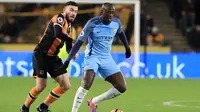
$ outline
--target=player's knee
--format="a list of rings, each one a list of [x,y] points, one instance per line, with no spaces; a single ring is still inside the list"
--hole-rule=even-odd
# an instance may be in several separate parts
[[[60,85],[61,89],[64,91],[66,91],[71,88],[71,84],[69,82],[68,84],[64,84]]]
[[[88,84],[83,84],[82,87],[87,90],[89,90],[91,88],[91,84],[87,83]]]
[[[85,73],[87,74],[84,74],[84,75],[81,86],[85,89],[88,90],[90,89],[94,80],[95,74],[94,70],[89,70]]]
[[[126,85],[122,84],[118,84],[116,87],[116,88],[120,93],[124,93],[127,89]]]
[[[81,85],[84,89],[89,90],[91,88],[92,84],[93,81],[91,80],[86,80],[81,82],[83,83]]]
[[[37,88],[37,92],[39,93],[43,91],[46,87],[46,84],[42,84],[44,85],[38,85]]]
[[[120,93],[124,93],[127,89],[126,87],[122,87],[118,90]]]
[[[127,89],[128,88],[124,87],[119,91],[122,93],[124,93]]]

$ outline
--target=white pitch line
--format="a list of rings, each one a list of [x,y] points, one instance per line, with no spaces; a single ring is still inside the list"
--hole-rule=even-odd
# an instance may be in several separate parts
[[[192,106],[180,104],[181,103],[183,103],[194,102],[192,103],[196,102],[200,102],[200,101],[167,101],[163,102],[163,105],[166,106],[181,107],[185,107],[196,108],[200,108],[200,106]]]

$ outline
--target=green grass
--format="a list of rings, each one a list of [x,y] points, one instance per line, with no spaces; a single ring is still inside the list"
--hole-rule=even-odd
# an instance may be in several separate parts
[[[183,79],[185,80],[179,79],[127,79],[127,91],[122,95],[114,99],[100,103],[98,110],[98,112],[109,112],[115,108],[119,108],[126,112],[200,112],[200,80],[192,79]],[[0,81],[0,112],[19,112],[19,108],[24,102],[30,89],[35,85],[35,80],[31,78],[24,78],[20,77],[10,78],[2,78],[1,76]],[[62,97],[49,108],[54,112],[70,112],[72,107],[73,99],[75,93],[80,84],[81,78],[71,78],[72,88]],[[86,102],[87,98],[93,97],[109,89],[111,85],[99,78],[96,78],[94,84],[85,98],[85,100],[82,104],[81,109],[80,107],[80,112],[89,112]],[[53,80],[49,78],[48,81],[47,88],[43,92],[33,104],[30,112],[36,112],[36,106],[43,101],[51,90],[53,88],[57,85]],[[178,106],[167,106],[162,104],[166,101],[179,101],[174,103],[174,105],[180,105]]]

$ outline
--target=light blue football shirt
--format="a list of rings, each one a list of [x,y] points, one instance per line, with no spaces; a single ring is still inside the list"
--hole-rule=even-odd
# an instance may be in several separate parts
[[[115,18],[113,18],[110,24],[106,25],[101,22],[101,16],[99,16],[94,18],[93,18],[89,20],[83,29],[78,38],[78,39],[82,41],[86,41],[88,38],[88,43],[86,47],[85,54],[85,56],[95,55],[96,56],[109,56],[112,54],[110,54],[112,46],[113,39],[114,39],[117,34],[122,32],[123,30],[119,19]]]

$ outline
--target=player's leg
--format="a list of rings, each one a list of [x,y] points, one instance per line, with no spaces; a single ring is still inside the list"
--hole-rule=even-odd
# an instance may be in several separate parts
[[[49,107],[49,106],[57,100],[70,88],[71,88],[71,86],[68,74],[67,73],[63,73],[65,74],[60,75],[57,77],[55,79],[58,84],[58,86],[57,86],[53,89],[52,90],[44,101],[43,103]]]
[[[88,91],[92,85],[95,77],[95,73],[94,70],[90,69],[90,70],[85,71],[82,78],[81,85],[78,89],[74,98],[73,106],[72,108],[72,112],[78,112],[78,108],[79,109],[81,104],[84,99],[84,98],[86,95]]]
[[[107,77],[106,80],[106,81],[110,82],[113,86],[111,89],[106,92],[107,93],[108,93],[105,98],[104,100],[109,99],[110,99],[114,98],[120,95],[126,91],[126,85],[125,80],[121,72],[118,72],[112,75]],[[94,102],[102,102],[100,101],[95,101],[96,99],[94,98]]]
[[[61,59],[57,58],[56,59],[52,64],[53,65],[48,68],[48,72],[50,73],[51,77],[55,79],[57,81],[58,85],[58,86],[53,89],[52,90],[44,101],[44,102],[40,104],[37,108],[37,109],[39,112],[48,111],[48,107],[63,95],[71,86],[70,82],[69,77],[66,70],[65,69],[58,71],[54,71],[57,69],[62,65],[62,63]]]
[[[33,55],[33,67],[34,71],[33,76],[36,77],[37,77],[36,80],[36,86],[31,89],[28,95],[24,104],[21,108],[21,110],[20,108],[21,112],[29,112],[29,108],[33,102],[37,99],[38,95],[46,88],[46,83],[47,73],[45,67],[44,68],[42,63],[41,62],[43,61],[39,61],[37,57],[36,59],[37,54],[35,52]]]
[[[95,105],[96,105],[105,100],[107,100],[115,98],[120,95],[126,91],[126,86],[125,81],[121,73],[122,72],[117,72],[119,73],[116,73],[112,75],[107,77],[106,80],[112,84],[113,86],[112,88],[100,95],[95,97],[92,99],[91,98],[91,102]]]
[[[36,78],[36,86],[31,89],[28,95],[24,104],[21,109],[21,112],[27,112],[25,110],[29,109],[31,105],[37,98],[40,93],[45,89],[46,85],[46,79],[42,78]]]
[[[112,75],[107,77],[106,80],[106,81],[110,82],[113,86],[112,88],[100,95],[93,98],[92,101],[95,105],[96,103],[96,105],[105,100],[111,99],[116,97],[120,95],[126,91],[126,85],[123,77],[121,73],[122,72],[118,72]]]
[[[104,79],[112,84],[113,86],[112,88],[102,94],[98,96],[93,98],[92,101],[93,103],[97,105],[99,103],[105,100],[111,99],[116,97],[120,95],[126,91],[126,84],[123,76],[113,59],[111,59],[107,58],[110,60],[100,61],[102,62],[102,66],[99,69],[99,71]]]
[[[80,107],[81,104],[84,99],[85,96],[92,85],[94,80],[96,71],[97,71],[98,67],[99,60],[96,58],[91,58],[87,59],[87,57],[84,61],[84,67],[83,65],[84,71],[84,73],[82,79],[81,85],[78,89],[74,98],[73,106],[72,108],[72,112],[77,112]]]
[[[40,112],[47,111],[50,105],[60,98],[71,86],[69,79],[69,77],[67,73],[63,73],[65,74],[60,75],[54,79],[58,82],[58,86],[53,89],[52,90],[44,101],[44,102],[40,104],[37,108],[38,111]]]

